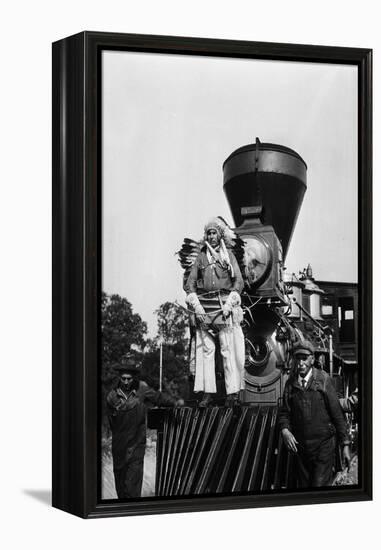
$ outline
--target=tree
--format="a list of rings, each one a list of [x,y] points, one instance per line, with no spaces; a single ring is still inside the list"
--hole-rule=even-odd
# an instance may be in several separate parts
[[[163,390],[178,399],[179,397],[186,399],[189,397],[189,370],[188,363],[183,356],[176,356],[172,347],[167,346],[163,346]],[[145,353],[142,360],[141,373],[143,379],[151,386],[155,389],[159,389],[159,377],[160,351],[157,349]]]
[[[144,337],[147,332],[147,325],[141,318],[139,314],[134,313],[130,302],[126,299],[116,294],[108,295],[102,291],[101,300],[102,368],[102,426],[104,435],[107,441],[110,435],[106,412],[106,395],[115,384],[117,379],[116,374],[112,367],[115,364],[120,364],[121,360],[131,351],[131,346],[137,346],[142,348],[146,345]],[[140,355],[136,351],[135,356]]]
[[[101,304],[101,320],[102,342],[102,363],[104,367],[115,363],[119,363],[124,356],[130,352],[132,344],[142,348],[145,344],[145,336],[147,332],[147,325],[141,318],[139,314],[133,313],[132,305],[128,300],[116,294],[108,295],[102,291]]]
[[[189,394],[189,380],[188,382],[189,369],[187,356],[188,346],[188,315],[186,311],[175,303],[171,302],[165,302],[154,312],[157,316],[158,328],[158,335],[152,339],[148,339],[142,363],[142,376],[149,384],[156,388],[159,386],[159,375],[160,353],[159,349],[160,341],[163,342],[163,389],[178,399],[179,397],[188,398]]]
[[[162,339],[165,344],[174,348],[176,354],[183,353],[188,342],[188,334],[187,336],[189,322],[187,312],[182,307],[175,303],[167,301],[159,306],[159,308],[154,312],[157,314],[158,330],[158,337]]]

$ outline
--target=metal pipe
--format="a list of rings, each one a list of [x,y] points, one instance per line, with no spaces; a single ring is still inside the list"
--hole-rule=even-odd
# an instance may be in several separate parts
[[[333,341],[332,334],[329,334],[329,367],[330,375],[332,378],[333,374]]]

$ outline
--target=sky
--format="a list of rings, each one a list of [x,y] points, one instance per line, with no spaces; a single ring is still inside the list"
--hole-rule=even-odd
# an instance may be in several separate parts
[[[102,267],[103,291],[123,295],[147,323],[151,337],[156,333],[156,318],[153,312],[163,302],[176,300],[183,305],[182,272],[175,253],[181,246],[184,237],[201,238],[205,221],[220,214],[234,227],[233,221],[223,189],[222,163],[235,150],[256,140],[284,145],[296,151],[307,163],[307,188],[285,263],[288,272],[297,273],[311,263],[315,279],[330,281],[357,282],[357,70],[355,66],[341,65],[106,51],[103,55],[102,127],[103,259]]]

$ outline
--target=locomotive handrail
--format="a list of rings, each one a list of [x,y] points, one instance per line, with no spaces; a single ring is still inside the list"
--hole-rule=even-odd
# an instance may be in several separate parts
[[[328,335],[332,333],[332,329],[328,326],[324,326],[319,323],[299,302],[294,298],[293,297],[293,301],[297,306],[324,334],[328,334]]]

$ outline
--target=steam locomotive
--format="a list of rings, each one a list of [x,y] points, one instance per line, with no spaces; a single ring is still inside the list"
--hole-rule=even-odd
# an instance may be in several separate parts
[[[255,143],[236,149],[223,163],[223,185],[236,227],[234,231],[244,244],[244,278],[246,283],[242,298],[246,355],[245,368],[245,387],[241,396],[241,406],[232,409],[218,406],[205,409],[190,406],[170,411],[150,411],[149,426],[158,430],[156,485],[157,496],[225,494],[248,492],[262,492],[294,488],[295,476],[292,455],[285,449],[277,424],[277,414],[285,383],[292,367],[291,348],[296,341],[306,338],[314,343],[316,351],[316,364],[330,373],[340,393],[348,392],[349,379],[342,368],[346,361],[334,350],[334,331],[331,323],[321,317],[321,299],[324,292],[314,280],[310,265],[299,276],[286,274],[284,264],[306,189],[307,179],[307,165],[298,153],[284,146],[260,142],[257,138]]]

